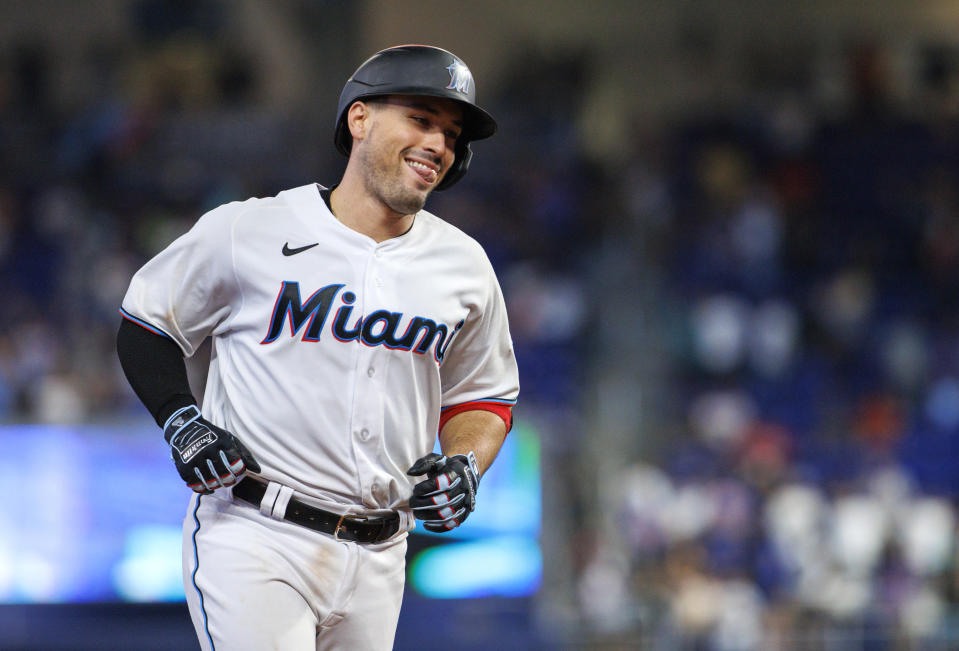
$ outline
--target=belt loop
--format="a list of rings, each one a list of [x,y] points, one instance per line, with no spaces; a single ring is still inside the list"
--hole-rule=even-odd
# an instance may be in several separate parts
[[[284,519],[287,507],[294,491],[291,487],[281,485],[271,512],[272,517],[278,519]]]
[[[412,519],[407,511],[401,510],[397,512],[399,517],[399,521],[398,526],[397,533],[404,531],[409,531],[412,527]]]
[[[265,492],[259,506],[259,511],[264,515],[271,518],[273,510],[274,503],[281,488],[281,485],[275,482],[271,481],[267,484]]]

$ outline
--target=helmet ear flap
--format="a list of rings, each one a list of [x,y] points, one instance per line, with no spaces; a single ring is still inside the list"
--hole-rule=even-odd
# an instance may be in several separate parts
[[[447,189],[461,179],[465,175],[468,170],[472,155],[472,151],[467,141],[462,144],[458,144],[455,151],[455,157],[454,162],[444,177],[441,183],[436,187],[436,191],[441,191]]]

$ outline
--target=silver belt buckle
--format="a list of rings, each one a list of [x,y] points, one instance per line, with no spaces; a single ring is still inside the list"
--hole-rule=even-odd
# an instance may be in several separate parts
[[[338,536],[339,532],[342,527],[344,521],[348,514],[344,514],[340,516],[340,517],[336,525],[334,532],[334,539],[338,541],[340,540]]]

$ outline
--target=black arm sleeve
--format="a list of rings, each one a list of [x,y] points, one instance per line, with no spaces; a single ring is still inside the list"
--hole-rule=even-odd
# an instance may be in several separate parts
[[[120,362],[127,379],[136,394],[153,416],[158,425],[162,427],[171,414],[179,408],[197,403],[189,386],[183,353],[174,341],[150,331],[127,319],[122,319],[117,336],[117,351]]]

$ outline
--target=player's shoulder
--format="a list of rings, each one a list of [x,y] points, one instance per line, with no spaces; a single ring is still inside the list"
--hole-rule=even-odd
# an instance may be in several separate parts
[[[254,222],[265,222],[275,218],[278,211],[287,210],[286,204],[281,193],[274,196],[254,197],[226,202],[207,211],[197,220],[195,228],[202,230],[214,230],[220,232],[226,232],[242,222],[250,220]]]
[[[268,211],[284,208],[284,203],[279,195],[263,197],[254,197],[226,202],[206,212],[200,219],[230,220],[261,211]]]
[[[418,220],[422,219],[422,225],[426,236],[431,242],[431,246],[441,247],[445,249],[451,249],[476,261],[488,264],[488,259],[485,251],[480,243],[470,235],[458,227],[430,212],[422,209],[417,216]]]

